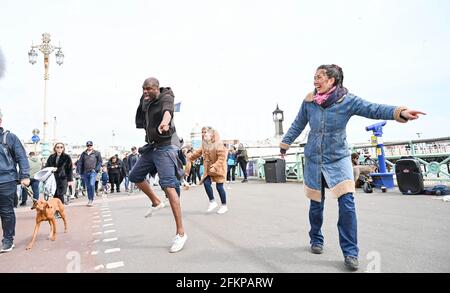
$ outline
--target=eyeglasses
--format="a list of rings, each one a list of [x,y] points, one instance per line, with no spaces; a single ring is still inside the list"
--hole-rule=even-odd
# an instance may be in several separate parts
[[[94,145],[85,145],[88,147],[92,147]]]

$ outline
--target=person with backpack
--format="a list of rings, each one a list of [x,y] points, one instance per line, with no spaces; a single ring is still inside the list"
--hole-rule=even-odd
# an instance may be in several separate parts
[[[14,208],[14,201],[17,197],[16,193],[17,189],[17,182],[19,181],[22,186],[26,187],[30,185],[30,168],[25,149],[17,136],[2,128],[2,120],[3,116],[0,110],[0,139],[1,143],[0,150],[0,216],[3,232],[2,247],[0,252],[3,253],[11,251],[14,247],[14,242],[16,219]],[[19,170],[17,170],[17,165],[19,165]]]

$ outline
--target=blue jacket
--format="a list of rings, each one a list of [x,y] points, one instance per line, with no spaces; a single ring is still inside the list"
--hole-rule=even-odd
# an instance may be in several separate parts
[[[0,184],[9,182],[19,180],[30,177],[29,172],[30,168],[26,153],[24,148],[17,136],[12,133],[9,133],[6,138],[7,147],[4,148],[9,148],[12,158],[8,156],[6,152],[7,150],[2,147],[0,151]],[[0,144],[3,141],[4,129],[0,127]],[[19,166],[19,174],[17,171],[17,163]]]
[[[311,128],[304,151],[305,159],[304,180],[307,198],[321,202],[321,175],[323,175],[332,194],[336,198],[350,192],[355,192],[355,188],[350,153],[346,138],[346,126],[350,118],[354,115],[362,116],[373,119],[394,120],[405,123],[406,121],[400,117],[400,112],[408,108],[371,103],[351,94],[346,95],[329,107],[325,109],[313,102],[312,94],[309,94],[305,99],[295,120],[283,138],[280,147],[286,150],[301,133],[309,122]]]

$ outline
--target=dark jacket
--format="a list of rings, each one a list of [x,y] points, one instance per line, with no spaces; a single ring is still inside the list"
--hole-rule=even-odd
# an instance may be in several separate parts
[[[248,162],[248,158],[247,151],[244,149],[240,149],[239,151],[239,148],[236,154],[237,162]]]
[[[136,163],[139,157],[139,154],[130,154],[128,157],[128,170],[131,171],[133,167]]]
[[[68,182],[73,181],[73,174],[72,161],[69,155],[68,155],[64,153],[60,156],[58,163],[56,163],[57,154],[55,153],[51,155],[48,157],[45,167],[56,167],[57,169],[54,173],[55,179],[58,180],[62,180],[67,179]]]
[[[3,141],[4,129],[0,127],[0,147],[2,148],[0,151],[0,183],[4,183],[19,180],[30,177],[29,173],[30,169],[29,163],[27,157],[25,150],[22,144],[15,134],[9,133],[6,138],[6,143],[5,147],[2,143]],[[17,171],[17,163],[19,166],[19,174]]]
[[[124,157],[122,161],[121,172],[123,177],[127,177],[129,174],[128,161],[128,157]]]
[[[114,174],[118,174],[121,175],[122,166],[122,162],[118,160],[117,159],[115,163],[113,163],[110,159],[107,164],[108,175]]]
[[[143,128],[146,132],[146,142],[155,146],[175,145],[180,147],[179,139],[176,133],[175,125],[173,121],[174,109],[174,95],[172,91],[169,87],[164,88],[160,88],[160,93],[158,97],[150,102],[146,112],[143,109],[143,104],[144,96],[141,96],[140,102],[136,112],[135,123],[136,121],[136,128]],[[169,132],[161,134],[158,132],[158,128],[166,111],[170,113],[172,117],[169,127]]]
[[[84,165],[84,156],[88,155],[87,154],[86,151],[84,151],[77,162],[77,167],[76,172],[81,175],[85,174],[87,170],[85,170]],[[97,159],[97,162],[95,170],[96,173],[100,172],[100,171],[102,164],[102,160],[101,155],[99,151],[93,150],[95,151],[93,151]]]

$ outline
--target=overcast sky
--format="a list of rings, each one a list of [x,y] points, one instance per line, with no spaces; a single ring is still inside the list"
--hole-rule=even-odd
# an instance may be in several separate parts
[[[255,1],[240,0],[214,1],[85,0],[77,1],[43,0],[38,1],[0,0],[0,45],[6,60],[6,74],[0,81],[0,107],[3,113],[4,127],[13,131],[23,139],[30,139],[34,128],[42,129],[44,81],[43,55],[39,53],[38,62],[32,67],[27,56],[31,43],[40,44],[43,32],[51,33],[53,46],[60,44],[66,57],[62,66],[57,65],[53,54],[50,60],[50,78],[48,88],[48,121],[57,116],[57,134],[60,140],[71,143],[84,144],[88,139],[102,145],[112,144],[112,130],[116,133],[114,143],[126,146],[143,144],[144,131],[135,129],[134,118],[143,80],[151,76],[158,77],[162,86],[171,86],[178,101],[182,102],[180,113],[176,113],[175,120],[180,136],[187,137],[195,123],[216,127],[224,139],[257,140],[274,136],[272,113],[277,103],[285,113],[285,132],[294,120],[305,94],[313,89],[313,76],[318,65],[333,63],[340,65],[344,71],[344,85],[353,93],[372,102],[408,106],[429,114],[416,121],[405,124],[389,122],[384,135],[386,141],[417,138],[417,133],[426,138],[450,136],[450,57],[450,0],[390,0],[368,1],[356,0],[334,1],[329,0]],[[363,127],[376,121],[354,116],[347,128],[348,142],[366,142],[370,137]],[[49,134],[54,132],[50,123]]]

